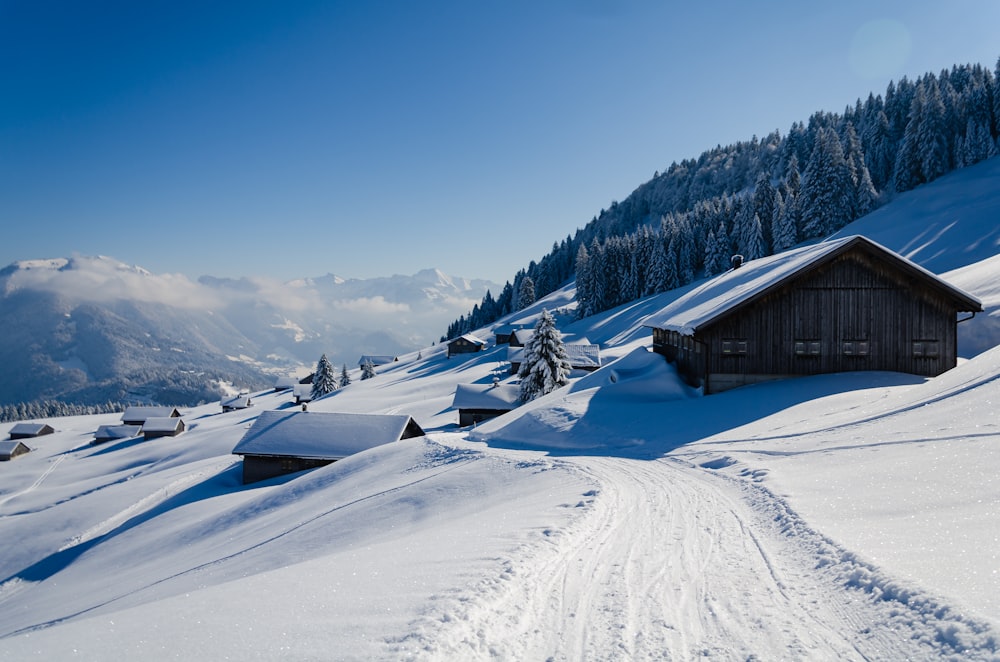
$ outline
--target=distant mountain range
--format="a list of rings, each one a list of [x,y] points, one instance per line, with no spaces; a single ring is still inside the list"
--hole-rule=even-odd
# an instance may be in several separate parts
[[[114,401],[150,401],[168,404],[191,404],[212,399],[231,388],[256,388],[271,383],[275,374],[310,369],[324,352],[334,364],[354,368],[361,354],[402,354],[432,344],[450,319],[468,310],[497,284],[486,281],[452,277],[432,268],[413,275],[366,279],[346,279],[330,274],[283,283],[259,278],[223,279],[206,276],[196,282],[175,274],[158,275],[107,257],[78,257],[19,261],[0,271],[0,360],[7,370],[0,384],[0,405],[46,399],[86,404]]]

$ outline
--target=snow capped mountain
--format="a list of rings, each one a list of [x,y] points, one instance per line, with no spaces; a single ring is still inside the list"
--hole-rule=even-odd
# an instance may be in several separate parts
[[[336,364],[354,365],[361,354],[399,354],[433,343],[450,320],[470,309],[495,284],[449,277],[434,269],[414,275],[371,279],[345,279],[332,275],[284,283],[257,278],[223,279],[206,276],[194,282],[178,274],[158,274],[106,257],[77,257],[18,261],[0,271],[0,316],[23,321],[0,330],[0,358],[13,368],[0,387],[0,404],[43,399],[59,399],[87,403],[137,399],[191,403],[213,398],[216,381],[231,381],[250,389],[272,382],[270,372],[309,369],[323,352]],[[205,378],[183,377],[202,373]]]

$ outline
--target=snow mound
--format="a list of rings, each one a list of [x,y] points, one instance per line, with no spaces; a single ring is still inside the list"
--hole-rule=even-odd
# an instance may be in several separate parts
[[[555,391],[485,424],[471,433],[470,438],[500,447],[595,454],[616,454],[647,445],[651,440],[662,442],[666,440],[667,416],[654,405],[698,396],[698,391],[686,385],[671,365],[662,357],[643,348],[638,348],[609,365],[579,380],[567,388]]]

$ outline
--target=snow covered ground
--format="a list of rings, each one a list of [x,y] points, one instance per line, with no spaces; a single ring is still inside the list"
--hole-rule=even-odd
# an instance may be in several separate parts
[[[28,442],[33,451],[0,467],[0,660],[235,659],[708,659],[739,660],[1000,659],[1000,348],[988,350],[933,380],[895,373],[846,373],[767,383],[703,398],[682,383],[667,363],[648,351],[649,333],[639,322],[680,293],[666,294],[573,322],[571,286],[520,314],[527,321],[546,305],[570,338],[601,343],[605,367],[544,398],[475,428],[460,429],[451,402],[456,384],[509,379],[503,346],[447,359],[443,345],[432,346],[308,406],[310,410],[410,414],[429,435],[391,443],[311,471],[244,486],[233,448],[260,411],[292,407],[290,393],[254,393],[252,409],[222,414],[218,404],[182,410],[188,430],[178,437],[89,444],[97,427],[118,422],[116,415],[51,419],[57,433]],[[983,298],[1000,276],[994,259],[963,267],[968,289]],[[892,237],[872,237],[893,249]]]

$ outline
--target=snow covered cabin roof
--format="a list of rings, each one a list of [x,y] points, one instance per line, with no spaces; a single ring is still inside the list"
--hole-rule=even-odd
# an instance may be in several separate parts
[[[263,411],[233,450],[233,454],[242,455],[277,456],[337,460],[379,445],[425,434],[409,415],[388,415],[268,410]]]
[[[123,439],[140,436],[141,430],[141,426],[135,425],[103,425],[98,427],[95,433],[95,440],[102,441],[107,441],[115,439]]]
[[[274,384],[274,390],[284,390],[291,389],[298,383],[298,379],[292,376],[285,375],[277,377]]]
[[[476,345],[485,346],[487,343],[481,339],[474,335],[470,334],[464,334],[456,339],[454,339],[450,342],[454,342],[454,340],[463,339],[471,343]]]
[[[224,411],[239,409],[244,409],[252,406],[252,404],[250,396],[246,394],[239,394],[241,395],[223,397],[220,399],[220,403]]]
[[[601,367],[600,346],[592,344],[564,344],[564,348],[567,358],[574,369],[595,369]]]
[[[358,362],[359,367],[363,367],[366,361],[370,361],[372,365],[376,367],[392,363],[398,360],[397,356],[389,355],[362,355]]]
[[[35,423],[30,423],[22,422],[14,425],[10,430],[9,434],[11,439],[16,439],[31,438],[53,433],[54,429],[49,424]]]
[[[925,281],[959,303],[962,312],[978,312],[982,310],[981,302],[975,297],[953,286],[936,275],[902,256],[861,235],[854,235],[839,239],[822,242],[751,261],[713,278],[679,298],[643,321],[643,326],[678,332],[683,335],[693,335],[703,327],[740,308],[749,304],[788,282],[854,248],[863,247],[877,253],[905,273]]]
[[[135,424],[142,425],[148,418],[179,417],[180,413],[176,408],[167,406],[128,406],[122,416],[122,422],[126,424]]]
[[[533,328],[523,328],[521,329],[515,330],[512,334],[516,341],[522,345],[526,344],[533,336],[535,332]]]
[[[457,384],[452,406],[456,409],[474,409],[510,411],[518,405],[520,397],[520,386],[507,384]]]

